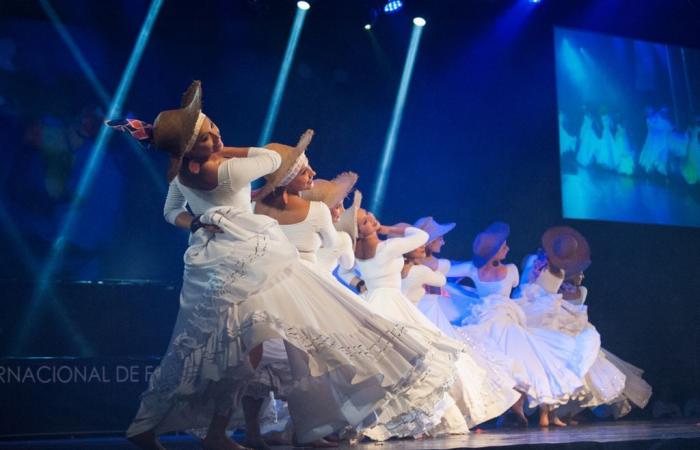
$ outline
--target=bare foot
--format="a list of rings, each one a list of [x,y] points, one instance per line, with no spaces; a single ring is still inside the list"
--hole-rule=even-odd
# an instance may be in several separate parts
[[[548,413],[546,411],[542,410],[540,411],[539,426],[544,428],[549,426],[550,425]]]
[[[575,426],[579,424],[580,423],[576,420],[572,418],[567,421],[567,424],[571,426]]]
[[[202,446],[204,450],[249,450],[248,448],[241,445],[229,438],[225,436],[224,437],[216,438],[206,437],[202,442]]]
[[[167,450],[160,443],[157,438],[153,430],[150,430],[143,433],[133,436],[127,438],[131,443],[135,445],[139,448],[145,450]]]
[[[555,426],[560,427],[565,427],[568,425],[558,418],[554,412],[550,412],[550,423]]]

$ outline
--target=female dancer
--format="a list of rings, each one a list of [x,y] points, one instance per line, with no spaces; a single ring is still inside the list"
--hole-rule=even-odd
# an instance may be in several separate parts
[[[381,225],[372,214],[361,209],[358,215],[359,236],[356,251],[357,264],[367,285],[367,300],[375,310],[388,317],[418,326],[433,333],[432,339],[439,345],[453,347],[462,347],[457,371],[453,374],[458,378],[457,387],[449,392],[470,427],[500,415],[514,404],[519,396],[513,389],[515,383],[509,379],[500,384],[501,379],[491,379],[488,366],[482,367],[482,360],[475,355],[473,350],[463,343],[449,337],[426,317],[401,293],[401,273],[404,266],[403,255],[410,252],[423,245],[428,240],[428,234],[421,230],[406,225],[390,227]],[[378,238],[378,233],[393,234],[400,236],[382,241]],[[400,436],[400,427],[390,431]]]
[[[473,244],[474,257],[472,262],[462,263],[460,268],[462,272],[470,273],[469,277],[474,281],[477,291],[484,302],[475,308],[478,324],[466,326],[465,330],[482,340],[492,339],[506,356],[514,360],[525,370],[529,384],[527,395],[531,407],[540,406],[540,426],[547,426],[551,423],[558,426],[565,426],[551,411],[558,405],[565,403],[574,395],[583,384],[583,377],[594,360],[588,354],[582,354],[576,340],[562,333],[527,326],[525,314],[515,301],[510,299],[511,290],[518,285],[519,275],[515,265],[502,263],[509,250],[506,241],[510,231],[508,224],[496,222],[477,235]]]
[[[160,112],[153,126],[131,120],[117,125],[170,155],[169,196],[166,202],[166,214],[176,225],[193,230],[184,258],[185,264],[178,317],[168,350],[151,378],[137,414],[127,433],[141,448],[162,448],[155,437],[162,432],[210,426],[204,444],[206,448],[238,449],[225,433],[233,409],[237,407],[259,360],[261,343],[277,337],[285,341],[292,377],[288,397],[298,440],[307,443],[341,428],[359,424],[408,383],[428,372],[420,363],[430,350],[403,332],[404,328],[358,307],[355,299],[338,298],[332,285],[299,262],[297,250],[290,244],[273,219],[253,214],[250,202],[250,180],[280,169],[280,154],[266,149],[224,147],[217,126],[201,112],[201,86],[195,81],[184,95],[181,109]],[[291,151],[300,156],[313,135],[309,130]],[[216,225],[221,232],[214,234],[199,224]],[[184,201],[191,207],[194,218],[182,208]],[[338,321],[328,324],[328,316]]]
[[[267,177],[266,184],[256,196],[256,212],[268,215],[278,221],[288,238],[297,248],[308,267],[318,273],[325,272],[324,278],[329,274],[318,266],[316,255],[322,246],[333,250],[337,245],[337,233],[332,224],[331,213],[325,203],[318,201],[308,201],[301,197],[300,192],[313,187],[313,172],[304,153],[294,156],[295,161],[285,166]],[[383,406],[379,419],[380,426],[362,432],[372,439],[383,440],[396,434],[378,433],[378,429],[384,430],[385,424],[402,423],[410,417],[409,435],[421,434],[434,427],[434,421],[439,422],[443,415],[443,400],[446,391],[453,383],[454,364],[460,351],[459,347],[438,346],[429,340],[431,334],[414,326],[407,333],[433,350],[423,363],[430,367],[430,372],[421,380],[407,386],[405,391],[394,394],[389,402]],[[335,291],[328,296],[331,301],[336,297],[340,299],[354,299],[358,309],[370,310],[367,304],[338,282],[331,284]],[[417,393],[421,394],[419,406],[414,405]],[[460,417],[462,425],[461,431],[465,431],[464,419]],[[388,321],[397,319],[388,316]]]
[[[523,271],[529,273],[529,282],[522,285],[520,304],[527,317],[527,325],[555,330],[571,336],[580,336],[579,343],[587,349],[582,351],[593,352],[600,348],[600,337],[595,328],[589,323],[585,305],[568,302],[559,292],[564,280],[563,274],[581,274],[590,263],[590,253],[588,245],[584,237],[571,227],[552,227],[545,232],[542,238],[543,251],[536,256],[528,257],[526,265],[532,266]],[[598,350],[594,362],[584,378],[584,386],[578,393],[576,401],[569,404],[559,415],[573,416],[578,407],[593,407],[610,402],[619,397],[624,387],[625,375],[606,359],[602,351]]]

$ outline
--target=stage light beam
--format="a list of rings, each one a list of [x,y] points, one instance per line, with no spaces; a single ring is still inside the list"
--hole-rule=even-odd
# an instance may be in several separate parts
[[[421,25],[416,24],[414,18],[414,25],[412,31],[408,50],[396,99],[392,114],[391,121],[386,136],[376,180],[370,208],[376,215],[380,215],[392,162],[408,90],[416,58],[420,40],[425,23]]]
[[[292,27],[288,41],[282,64],[279,71],[277,79],[268,109],[261,133],[258,140],[258,146],[262,146],[269,142],[272,133],[275,125],[290,70],[299,39],[304,23],[306,15],[310,6],[307,2],[301,1],[297,3],[298,7]]]
[[[48,0],[40,0],[42,7],[52,22],[58,33],[68,48],[99,98],[104,107],[108,109],[110,105],[110,97],[107,90],[101,82],[66,28],[57,13],[53,8]],[[127,136],[123,136],[125,142],[127,142],[128,147],[141,163],[148,173],[154,184],[162,194],[166,194],[167,188],[163,176],[155,167],[151,160],[146,156],[141,147],[137,142]]]
[[[77,222],[82,201],[91,186],[100,163],[104,155],[104,149],[112,133],[110,127],[102,126],[98,135],[92,152],[78,183],[77,189],[48,256],[36,280],[35,288],[27,316],[20,327],[17,340],[13,349],[16,353],[21,349],[31,327],[33,317],[38,311],[40,304],[46,297],[51,281],[61,264],[62,255],[69,237],[73,231]],[[108,117],[116,117],[121,114],[122,106],[147,43],[152,29],[161,7],[163,0],[153,0],[139,34],[108,111]]]

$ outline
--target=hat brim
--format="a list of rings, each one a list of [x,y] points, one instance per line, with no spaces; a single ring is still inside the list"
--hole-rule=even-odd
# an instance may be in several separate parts
[[[256,201],[264,198],[277,188],[294,165],[301,154],[305,152],[313,136],[313,130],[307,130],[302,136],[296,146],[294,147],[276,143],[269,143],[264,147],[277,152],[282,156],[282,162],[280,166],[277,170],[266,177],[266,181],[262,188],[256,191],[253,195],[253,200]]]
[[[472,263],[478,268],[482,267],[496,255],[509,236],[510,232],[510,228],[508,224],[501,222],[495,222],[489,226],[486,230],[481,233],[475,238],[475,242],[482,234],[487,233],[494,236],[494,245],[486,255],[480,255],[473,253]]]
[[[542,245],[550,262],[557,267],[563,269],[567,275],[583,272],[591,263],[589,244],[583,235],[573,228],[566,226],[560,226],[558,227],[553,227],[545,231],[542,237]],[[571,258],[560,258],[554,251],[554,242],[560,237],[566,235],[572,237],[576,242],[576,251]]]
[[[436,230],[429,234],[429,238],[428,243],[429,243],[440,237],[445,235],[456,227],[456,223],[447,223],[449,224],[437,225]]]
[[[354,246],[357,240],[358,234],[359,234],[357,224],[357,215],[361,205],[362,199],[362,195],[359,190],[355,190],[352,204],[343,213],[338,221],[335,225],[337,231],[345,232],[349,234]]]

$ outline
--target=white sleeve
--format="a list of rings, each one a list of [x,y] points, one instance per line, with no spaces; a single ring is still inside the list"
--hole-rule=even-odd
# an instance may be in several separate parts
[[[446,283],[446,278],[444,274],[438,271],[434,271],[426,266],[421,266],[427,268],[426,275],[425,275],[422,283],[429,286],[440,287],[444,286]]]
[[[345,232],[337,232],[339,253],[338,256],[338,262],[341,270],[338,271],[339,277],[341,272],[341,271],[352,270],[355,264],[355,259],[353,247],[352,240],[349,235]]]
[[[310,205],[310,214],[313,214],[313,221],[322,241],[322,246],[325,248],[334,249],[339,244],[337,235],[339,235],[333,224],[331,214],[329,208],[325,203],[314,201],[312,201]]]
[[[249,147],[248,156],[243,158],[236,157],[227,159],[219,168],[219,174],[224,174],[224,177],[228,179],[233,187],[238,189],[263,176],[273,172],[281,165],[281,157],[277,152],[263,148],[253,147]]]
[[[445,275],[450,272],[451,266],[451,261],[447,259],[442,258],[438,258],[438,264],[437,271]]]
[[[185,208],[186,202],[185,196],[179,188],[177,179],[174,179],[169,185],[163,211],[164,219],[175,226],[175,220],[179,214],[189,211]]]
[[[423,245],[427,242],[429,235],[423,230],[413,227],[408,227],[405,231],[405,235],[402,237],[391,238],[383,241],[387,254],[393,257],[401,256]]]
[[[518,286],[519,284],[519,274],[517,266],[514,264],[507,264],[508,270],[512,272],[513,282],[512,287],[514,288]]]
[[[450,268],[446,275],[446,276],[450,278],[465,277],[474,278],[476,272],[476,268],[471,261],[465,261],[467,262],[452,263]]]

